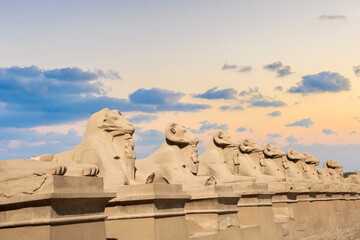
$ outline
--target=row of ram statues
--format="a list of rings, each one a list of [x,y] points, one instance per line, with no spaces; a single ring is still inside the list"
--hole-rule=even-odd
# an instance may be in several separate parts
[[[353,238],[358,233],[357,229],[360,225],[360,176],[355,175],[344,179],[342,165],[333,160],[326,161],[322,168],[318,168],[320,161],[313,155],[290,149],[285,152],[268,142],[261,146],[251,139],[235,141],[224,130],[215,130],[206,150],[199,157],[197,146],[199,140],[191,131],[176,123],[169,123],[165,128],[164,142],[158,150],[146,158],[136,160],[133,137],[135,127],[116,110],[104,109],[90,116],[83,141],[71,150],[56,154],[46,154],[28,159],[0,160],[0,239],[14,239],[14,233],[19,233],[20,228],[29,239],[105,239],[100,230],[94,232],[94,226],[84,224],[96,221],[85,220],[87,216],[92,219],[98,219],[97,224],[104,223],[106,227],[97,226],[96,228],[103,229],[107,239],[267,239],[338,239],[346,233]],[[71,196],[81,194],[70,201],[67,197],[61,197],[64,207],[54,207],[53,201],[49,201],[49,209],[58,214],[55,220],[48,216],[45,222],[43,213],[39,214],[40,196],[51,199],[56,195],[45,195],[50,193]],[[36,235],[40,232],[28,230],[30,226],[38,226],[48,225],[50,234],[45,237]],[[89,200],[102,199],[101,206],[95,213],[88,209],[97,209],[95,202],[88,203],[93,207],[84,207]],[[75,229],[69,230],[74,223],[83,223],[81,234]],[[90,191],[99,197],[89,197]],[[62,237],[52,237],[56,231]],[[103,218],[99,218],[99,212],[105,214]],[[109,197],[111,192],[115,192],[114,197]],[[71,202],[81,201],[78,205]]]

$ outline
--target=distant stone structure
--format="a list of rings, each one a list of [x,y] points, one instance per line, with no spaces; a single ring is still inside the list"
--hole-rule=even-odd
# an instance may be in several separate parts
[[[212,240],[257,239],[262,240],[319,239],[360,239],[360,177],[356,174],[344,179],[341,164],[333,160],[326,161],[322,168],[317,168],[320,162],[315,156],[290,149],[285,152],[270,143],[261,146],[251,139],[246,139],[236,142],[224,131],[216,129],[205,151],[198,157],[197,145],[199,140],[193,133],[178,123],[169,123],[165,128],[164,144],[146,159],[136,160],[133,138],[134,126],[116,110],[103,109],[91,116],[82,142],[71,150],[56,154],[47,154],[29,159],[0,160],[0,239],[59,240],[118,240],[122,239],[133,240],[145,239],[154,240]]]

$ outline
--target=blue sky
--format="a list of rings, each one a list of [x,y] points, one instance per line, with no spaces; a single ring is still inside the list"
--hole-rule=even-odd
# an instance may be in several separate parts
[[[46,153],[57,153],[71,148],[81,141],[88,116],[103,108],[119,109],[135,126],[136,151],[138,158],[143,158],[155,151],[163,140],[163,129],[167,122],[176,121],[192,129],[200,139],[199,148],[201,152],[206,146],[214,129],[225,129],[235,139],[252,138],[260,143],[271,142],[285,150],[291,148],[312,153],[322,161],[333,159],[343,164],[345,171],[360,169],[360,47],[360,30],[359,1],[108,1],[6,1],[0,1],[0,75],[0,159],[25,158]]]

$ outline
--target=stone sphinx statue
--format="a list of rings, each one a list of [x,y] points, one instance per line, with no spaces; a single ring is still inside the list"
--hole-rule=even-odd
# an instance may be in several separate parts
[[[104,178],[104,188],[107,190],[116,190],[117,187],[127,184],[134,180],[135,160],[134,144],[132,138],[134,131],[133,125],[124,118],[118,110],[110,110],[105,108],[91,116],[88,122],[84,138],[80,144],[76,146],[71,150],[53,155],[54,154],[44,154],[37,158],[21,160],[6,160],[0,162],[0,181],[34,176],[54,174],[63,174],[73,176],[94,176],[98,175]]]
[[[84,176],[94,176],[98,175],[104,178],[104,188],[107,190],[115,190],[115,187],[127,184],[134,179],[134,171],[135,159],[134,144],[132,139],[132,135],[134,131],[133,125],[124,118],[118,110],[110,110],[105,108],[91,116],[88,123],[83,141],[71,150],[53,155],[54,154],[44,154],[39,157],[30,159],[26,159],[4,160],[0,162],[0,182],[10,181],[19,179],[30,178],[38,176],[57,175]]]
[[[287,181],[300,181],[307,178],[309,172],[309,168],[305,162],[306,158],[304,154],[297,152],[296,150],[290,149],[286,153],[277,147],[269,143],[263,145],[264,150],[265,162],[266,167],[265,168],[265,174],[276,176],[282,176],[286,177]],[[309,159],[310,162],[310,156]]]
[[[246,176],[250,176],[254,177],[258,180],[275,181],[283,181],[286,179],[280,175],[265,175],[266,164],[264,155],[263,151],[264,149],[254,141],[250,139],[244,139],[238,143],[239,148],[240,152],[239,159],[239,175]]]
[[[218,183],[231,183],[242,182],[247,181],[254,182],[255,178],[246,176],[235,175],[239,173],[239,150],[236,144],[232,140],[230,136],[225,132],[221,130],[217,130],[213,133],[213,137],[210,141],[204,153],[199,156],[199,168],[198,175],[203,176],[211,176],[215,178]]]
[[[344,178],[343,177],[343,167],[341,164],[334,160],[327,160],[323,165],[325,180],[331,181],[334,182],[343,182]]]
[[[129,184],[132,181],[134,181],[135,162],[136,156],[134,150],[134,143],[132,137],[135,129],[133,125],[123,117],[121,113],[117,110],[110,110],[106,108],[90,116],[83,141],[73,149],[68,151],[56,154],[53,156],[40,157],[40,161],[51,161],[66,164],[64,165],[90,164],[96,167],[89,172],[99,172],[99,176],[104,177],[104,188],[107,190],[116,190],[116,187]],[[89,175],[87,171],[83,171],[83,175]]]
[[[199,141],[197,137],[183,126],[176,123],[168,123],[165,129],[165,140],[161,147],[147,158],[136,161],[136,180],[142,182],[146,181],[146,182],[178,184],[189,185],[199,185],[203,186],[216,184],[214,178],[206,176],[198,176],[199,161],[198,158],[197,145]],[[150,179],[149,176],[153,176]]]
[[[290,178],[300,180],[305,179],[304,171],[305,172],[307,171],[305,161],[306,158],[305,155],[293,149],[288,149],[287,154],[287,160],[288,160],[284,165],[286,176]]]
[[[263,143],[263,149],[265,166],[264,173],[268,175],[282,177],[286,177],[285,167],[287,166],[287,162],[286,153],[276,146],[273,145],[269,143],[265,143],[264,145]]]
[[[322,178],[318,175],[321,175],[320,171],[315,167],[318,166],[320,162],[316,157],[309,153],[304,153],[302,154],[306,157],[305,160],[306,165],[307,163],[306,174],[306,178],[316,181],[322,180],[320,179]]]

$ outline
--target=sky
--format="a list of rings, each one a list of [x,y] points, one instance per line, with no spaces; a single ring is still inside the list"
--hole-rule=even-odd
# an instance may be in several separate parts
[[[57,153],[71,149],[82,140],[88,119],[91,114],[104,108],[117,109],[134,124],[136,131],[134,136],[137,158],[141,159],[156,151],[164,140],[164,127],[169,122],[177,122],[192,130],[199,138],[199,154],[205,149],[215,129],[225,130],[236,140],[251,138],[261,144],[269,142],[285,150],[292,148],[299,151],[312,153],[323,162],[330,159],[340,162],[346,171],[360,170],[360,30],[359,1],[296,1],[201,1],[78,1],[15,1],[1,0],[0,8],[0,160],[32,157],[47,153]]]

